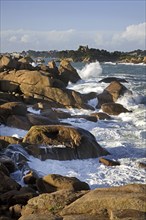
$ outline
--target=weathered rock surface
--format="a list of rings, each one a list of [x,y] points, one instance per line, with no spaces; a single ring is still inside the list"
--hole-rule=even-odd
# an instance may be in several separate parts
[[[62,60],[60,63],[58,70],[59,70],[59,78],[67,85],[69,81],[73,83],[75,83],[79,80],[81,79],[76,70],[73,68],[68,60]]]
[[[5,73],[5,72],[0,74],[0,79],[4,80],[8,80],[10,82],[17,83],[19,86],[20,91],[21,95],[22,93],[26,96],[35,98],[46,99],[52,101],[54,101],[65,106],[71,106],[81,108],[89,108],[89,106],[83,101],[82,96],[81,94],[75,91],[63,88],[58,88],[53,86],[56,85],[54,81],[55,79],[46,76],[39,71],[34,71],[24,70],[14,71],[16,70]],[[60,87],[60,83],[58,87]],[[9,86],[8,89],[9,91]]]
[[[15,138],[17,137],[5,136],[0,136],[0,143],[2,147],[1,146],[0,150],[4,149],[10,144],[16,144],[21,143],[21,139]]]
[[[29,200],[27,205],[23,208],[22,212],[22,216],[19,220],[27,219],[25,217],[31,216],[33,214],[37,214],[38,216],[42,216],[42,214],[46,215],[53,214],[54,216],[57,215],[61,218],[61,217],[58,213],[67,205],[71,203],[86,193],[87,192],[74,192],[70,190],[67,190],[63,189],[65,190],[60,190],[56,192],[48,194],[49,193],[46,193],[42,194],[37,197],[33,198]],[[32,219],[34,219],[33,217]]]
[[[82,197],[63,209],[61,213],[61,215],[66,216],[74,216],[75,214],[75,218],[76,220],[76,216],[85,215],[89,216],[89,219],[103,219],[107,220],[112,219],[119,219],[117,220],[124,219],[138,219],[143,220],[145,219],[146,203],[146,193],[145,195],[146,189],[146,185],[142,185],[135,184],[131,185],[110,188],[96,189],[91,191],[83,196]]]
[[[4,71],[4,69],[16,69],[18,64],[18,60],[14,58],[13,58],[10,56],[2,56],[0,59],[0,71]]]
[[[50,125],[46,126],[35,126],[31,127],[31,128],[23,139],[23,143],[26,143],[31,145],[35,145],[44,146],[45,148],[43,157],[44,156],[48,154],[48,158],[49,158],[49,154],[53,156],[53,152],[54,154],[54,158],[56,154],[56,159],[64,160],[73,159],[78,159],[93,158],[109,154],[106,150],[101,147],[96,141],[95,137],[89,132],[85,130],[80,128],[76,128],[72,126],[58,125]],[[55,146],[50,149],[49,145],[53,146]],[[63,147],[58,147],[60,146],[65,146]]]
[[[106,87],[102,93],[97,95],[98,101],[98,103],[96,107],[99,108],[100,108],[102,104],[112,102],[116,102],[119,97],[125,95],[123,94],[130,93],[131,95],[131,91],[130,91],[123,85],[119,82],[117,81],[112,81],[108,87]]]
[[[102,104],[101,107],[101,108],[103,111],[104,112],[110,115],[118,115],[122,113],[130,112],[132,111],[130,111],[124,107],[123,106],[123,105],[116,103],[104,103],[106,104]]]
[[[96,113],[91,113],[91,116],[93,116],[97,118],[97,120],[110,120],[111,118],[112,117],[107,114],[103,112],[94,112]]]
[[[107,166],[119,166],[120,164],[120,162],[118,161],[112,160],[105,158],[99,158],[99,162]]]
[[[44,178],[37,179],[36,184],[37,184],[37,188],[40,193],[48,193],[53,192],[64,189],[74,190],[75,191],[88,190],[90,189],[89,185],[87,183],[83,182],[78,179],[74,177],[67,177],[57,174],[52,174],[48,175],[43,177]]]

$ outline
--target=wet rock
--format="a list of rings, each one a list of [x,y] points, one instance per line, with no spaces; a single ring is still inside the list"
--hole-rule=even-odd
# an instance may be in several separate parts
[[[9,157],[5,155],[0,155],[0,163],[1,163],[7,168],[10,173],[14,172],[16,168],[16,167],[12,159]]]
[[[58,124],[59,123],[59,119],[58,121],[56,117],[56,120],[53,120],[50,116],[50,118],[45,117],[41,115],[37,115],[33,114],[29,113],[31,114],[27,114],[27,117],[30,122],[32,126],[35,125],[47,125]]]
[[[142,168],[146,169],[146,163],[140,162],[139,161],[138,165],[141,169]]]
[[[38,194],[32,189],[27,187],[23,187],[19,190],[20,189],[12,189],[14,190],[9,189],[5,192],[1,193],[0,198],[1,205],[2,204],[4,204],[10,206],[8,207],[19,204],[24,205],[26,204],[28,200],[36,196],[38,196]]]
[[[1,115],[4,115],[6,117],[10,115],[16,115],[14,114],[19,115],[23,116],[26,115],[27,111],[27,106],[24,104],[20,102],[8,102],[0,106],[0,111]]]
[[[15,181],[11,178],[6,175],[2,172],[0,172],[0,180],[1,178],[0,185],[0,193],[4,193],[10,190],[16,190],[20,189],[20,185]]]
[[[82,93],[82,98],[83,98],[85,102],[87,102],[92,99],[97,98],[97,93],[95,92],[89,92],[91,93],[83,94]]]
[[[2,146],[2,148],[0,148],[0,149],[4,149],[10,144],[16,144],[21,143],[22,139],[21,141],[21,138],[18,138],[10,136],[0,136],[0,142]]]
[[[17,204],[15,205],[10,207],[9,210],[10,214],[13,219],[17,219],[21,217],[22,205],[21,204]]]
[[[35,126],[31,127],[31,128],[23,139],[23,143],[37,145],[46,147],[45,148],[44,154],[48,154],[49,157],[49,149],[51,154],[53,154],[53,149],[54,151],[54,156],[55,154],[55,149],[56,151],[56,159],[62,160],[75,159],[96,158],[94,157],[104,156],[108,154],[109,154],[106,150],[101,147],[96,141],[95,137],[89,132],[83,129],[71,126],[61,125],[50,125],[46,126]],[[49,146],[51,145],[55,146],[50,149]],[[60,145],[61,146],[60,149],[58,149]]]
[[[107,166],[119,166],[120,164],[120,162],[108,159],[104,158],[99,158],[99,162]]]
[[[27,172],[23,178],[24,183],[30,185],[30,184],[33,185],[31,184],[36,184],[36,180],[38,179],[38,175],[33,171],[31,170]]]
[[[106,104],[102,104],[101,107],[102,111],[110,115],[118,115],[122,113],[130,112],[132,111],[130,111],[124,107],[123,106],[123,105],[116,103],[104,103]]]
[[[10,127],[12,123],[13,124],[12,120],[13,122],[14,120],[14,124],[17,124],[14,119],[10,119],[14,117],[15,117],[14,115],[19,118],[24,117],[27,112],[27,108],[24,104],[17,102],[7,102],[9,103],[2,104],[0,107],[0,122],[6,124],[7,126],[7,122],[9,126],[9,120],[10,122]],[[23,120],[25,121],[24,118]]]
[[[19,193],[13,196],[10,201],[11,205],[19,204],[26,205],[28,200],[38,195],[36,192],[27,192],[23,193],[19,192]]]
[[[111,118],[112,117],[107,114],[103,112],[94,112],[96,113],[92,113],[91,116],[93,116],[97,118],[97,120],[110,120]]]
[[[44,177],[37,180],[37,186],[38,190],[40,193],[44,193],[48,192],[48,193],[63,189],[68,189],[76,191],[87,190],[91,189],[90,188],[88,184],[84,182],[83,182],[78,179],[74,177],[68,177],[62,176],[58,174],[49,174],[51,175],[44,176]]]
[[[127,83],[129,83],[123,78],[111,77],[107,77],[103,79],[98,82],[112,83],[110,82],[115,81]]]
[[[10,174],[9,170],[7,168],[4,164],[0,162],[0,172],[2,172],[6,175],[9,176]]]
[[[94,122],[97,122],[97,117],[96,117],[93,115],[74,115],[73,118],[78,118],[83,119]]]
[[[97,95],[98,101],[98,103],[96,107],[98,108],[102,107],[100,106],[105,103],[116,102],[118,98],[122,96],[127,93],[130,94],[132,94],[130,90],[129,90],[123,85],[119,82],[117,81],[112,81],[108,87],[106,87],[102,93]]]
[[[7,119],[6,124],[7,126],[14,127],[19,129],[28,130],[30,129],[32,125],[26,116],[14,115],[10,115]]]
[[[58,70],[59,70],[59,79],[61,80],[67,85],[69,81],[73,83],[75,83],[79,80],[81,79],[76,70],[73,68],[68,60],[62,60],[60,63]]]

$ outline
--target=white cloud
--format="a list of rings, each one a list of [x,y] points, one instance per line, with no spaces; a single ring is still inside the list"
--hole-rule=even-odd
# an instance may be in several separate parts
[[[29,36],[25,34],[21,37],[20,41],[23,43],[28,43],[29,41]]]
[[[145,49],[146,33],[145,34],[146,27],[146,23],[142,23],[135,25],[131,25],[127,27],[126,28],[123,32],[118,33],[114,34],[112,40],[112,44],[119,45],[121,47],[127,45],[127,48],[133,47],[133,49],[136,49],[141,48]]]
[[[15,51],[30,50],[28,49],[39,50],[50,50],[55,49],[59,50],[76,49],[81,45],[87,45],[90,47],[109,50],[113,51],[116,50],[120,50],[125,51],[139,49],[145,49],[145,27],[146,23],[142,23],[140,24],[127,26],[124,31],[118,32],[112,33],[114,32],[86,31],[80,31],[72,29],[64,30],[60,31],[56,30],[48,31],[33,31],[20,29],[18,30],[7,30],[1,32],[1,51],[9,51],[7,52]]]
[[[124,32],[122,33],[121,38],[122,38],[129,41],[142,41],[140,42],[144,41],[145,37],[146,23],[142,23],[137,25],[132,25],[128,26]]]
[[[9,42],[16,42],[17,41],[17,37],[15,36],[11,36],[9,40]]]

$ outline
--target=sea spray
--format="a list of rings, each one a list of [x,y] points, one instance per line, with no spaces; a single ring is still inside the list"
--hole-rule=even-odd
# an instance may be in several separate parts
[[[78,72],[81,78],[85,80],[85,79],[96,78],[100,75],[102,74],[102,68],[99,62],[97,61],[95,62],[93,62],[89,64],[86,64],[84,68],[80,70],[78,70]]]

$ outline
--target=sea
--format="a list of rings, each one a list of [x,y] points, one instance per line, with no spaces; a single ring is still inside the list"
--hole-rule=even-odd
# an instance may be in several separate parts
[[[145,92],[146,84],[146,64],[140,64],[114,63],[110,62],[100,63],[98,61],[86,64],[84,63],[71,63],[72,65],[77,71],[81,78],[82,79],[75,84],[69,83],[68,88],[85,94],[91,92],[101,93],[110,83],[98,82],[102,79],[109,77],[118,77],[128,81],[122,84],[132,91],[132,94],[127,94],[116,101],[133,112],[123,113],[117,116],[112,116],[111,120],[99,120],[96,122],[92,122],[82,118],[75,118],[63,119],[60,121],[69,123],[74,126],[86,129],[94,135],[99,144],[110,152],[110,154],[104,158],[120,161],[120,166],[105,166],[99,162],[99,158],[78,160],[61,161],[48,159],[44,161],[29,155],[27,155],[28,159],[28,165],[31,169],[36,171],[40,177],[50,174],[58,174],[71,177],[76,177],[79,179],[88,183],[91,189],[116,186],[135,183],[139,183],[143,184],[146,183],[146,170],[140,167],[138,163],[146,163],[146,90]],[[1,135],[20,137],[24,137],[27,131],[1,125]],[[80,115],[84,114],[88,115],[94,112],[102,112],[101,109],[90,110],[70,108],[71,109],[62,109],[62,111],[68,112],[72,115]],[[23,184],[22,178],[24,174],[18,170],[10,175],[21,184]],[[96,107],[98,100],[96,99],[92,99],[88,103],[94,107]],[[36,114],[40,114],[40,111],[36,111],[30,105],[27,110]]]

